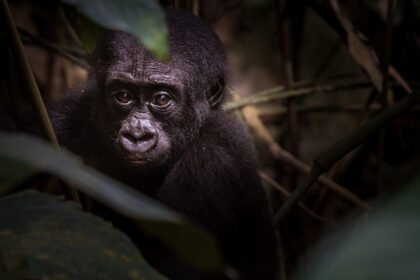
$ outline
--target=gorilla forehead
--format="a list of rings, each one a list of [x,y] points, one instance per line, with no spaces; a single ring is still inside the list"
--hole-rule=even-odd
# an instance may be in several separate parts
[[[166,11],[169,30],[170,52],[171,58],[168,63],[161,62],[149,51],[132,35],[128,33],[120,31],[110,31],[105,34],[99,42],[92,61],[93,68],[100,69],[100,72],[125,72],[139,78],[150,79],[154,77],[167,77],[171,79],[179,79],[200,82],[203,78],[209,81],[225,78],[228,69],[222,45],[215,34],[204,22],[182,10],[168,9]]]
[[[136,48],[126,48],[126,46],[122,46],[119,50],[120,54],[119,55],[120,59],[109,65],[105,71],[107,79],[115,79],[130,80],[134,82],[145,83],[166,83],[183,84],[185,80],[189,78],[189,72],[193,70],[184,64],[181,68],[177,59],[171,59],[171,61],[167,63],[161,62],[141,45],[137,43]]]

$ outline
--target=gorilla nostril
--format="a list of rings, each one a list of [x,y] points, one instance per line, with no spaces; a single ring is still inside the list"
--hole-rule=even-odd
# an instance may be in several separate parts
[[[153,139],[154,137],[154,135],[150,133],[146,133],[148,134],[145,134],[139,137],[138,139],[139,143],[141,141],[146,142]]]
[[[128,140],[133,143],[147,142],[151,140],[153,140],[155,135],[151,133],[137,133],[139,134],[128,132],[124,132],[123,131],[122,136]]]
[[[128,140],[133,143],[137,142],[137,141],[134,135],[128,132],[123,132],[122,135],[122,137],[126,138]]]

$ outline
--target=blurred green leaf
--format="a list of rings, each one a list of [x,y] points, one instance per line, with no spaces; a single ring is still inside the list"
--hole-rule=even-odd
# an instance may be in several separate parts
[[[92,53],[94,50],[98,41],[105,30],[105,29],[98,25],[82,14],[73,6],[67,5],[62,5],[65,14],[67,19],[70,23],[73,29],[82,43],[85,47],[88,53]]]
[[[23,178],[33,174],[34,170],[51,173],[63,179],[82,192],[125,216],[137,221],[140,227],[147,233],[157,237],[164,243],[174,249],[190,263],[203,270],[219,270],[222,266],[222,260],[217,241],[208,233],[187,222],[183,217],[156,201],[130,188],[83,164],[78,158],[63,150],[59,151],[41,139],[27,135],[0,133],[0,166],[14,165],[13,180],[9,180],[6,175],[6,180],[0,182],[2,188],[7,187],[9,183],[18,182],[19,175]]]
[[[419,279],[420,271],[420,176],[410,184],[406,191],[389,200],[380,211],[372,215],[365,225],[349,234],[350,229],[323,241],[318,247],[306,266],[302,267],[295,278],[301,280],[305,279],[318,280],[336,279],[345,280],[392,280],[396,279],[413,280]]]
[[[37,169],[32,167],[29,165],[22,163],[0,160],[0,196],[8,192],[16,185],[23,183],[27,179],[38,173]]]
[[[102,220],[89,214],[83,213],[78,204],[71,202],[59,202],[56,197],[34,191],[26,191],[0,200],[0,254],[5,257],[0,258],[0,278],[4,280],[13,279],[100,279],[104,280],[125,279],[129,280],[138,279],[166,279],[148,265],[129,238]]]
[[[98,0],[94,1],[72,0],[61,0],[65,3],[77,7],[80,12],[96,23],[104,27],[111,29],[123,30],[135,35],[145,47],[152,51],[158,58],[165,61],[169,59],[169,53],[168,30],[166,23],[165,13],[156,0]]]

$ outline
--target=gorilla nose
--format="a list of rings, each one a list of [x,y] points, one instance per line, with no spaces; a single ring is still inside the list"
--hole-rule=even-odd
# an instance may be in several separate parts
[[[156,145],[158,139],[157,134],[150,131],[133,132],[131,131],[124,131],[121,135],[121,143],[122,145],[127,151],[137,153],[141,153],[146,152],[151,149]]]
[[[147,142],[152,139],[153,139],[154,135],[151,133],[136,133],[124,132],[123,131],[122,136],[126,138],[130,141],[134,143],[141,142]]]

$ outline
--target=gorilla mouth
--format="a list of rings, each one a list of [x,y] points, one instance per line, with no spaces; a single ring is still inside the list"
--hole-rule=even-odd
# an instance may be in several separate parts
[[[148,153],[143,153],[139,154],[130,154],[125,157],[126,162],[133,166],[142,167],[159,165],[165,158],[165,156],[163,155],[155,155]]]
[[[134,159],[129,161],[132,163],[138,165],[143,165],[148,163],[148,161],[146,160],[142,160]]]
[[[126,157],[126,162],[127,160],[130,164],[137,165],[145,165],[150,164],[154,162],[154,159],[150,158],[151,157],[146,157],[143,155],[135,155],[131,154]]]

